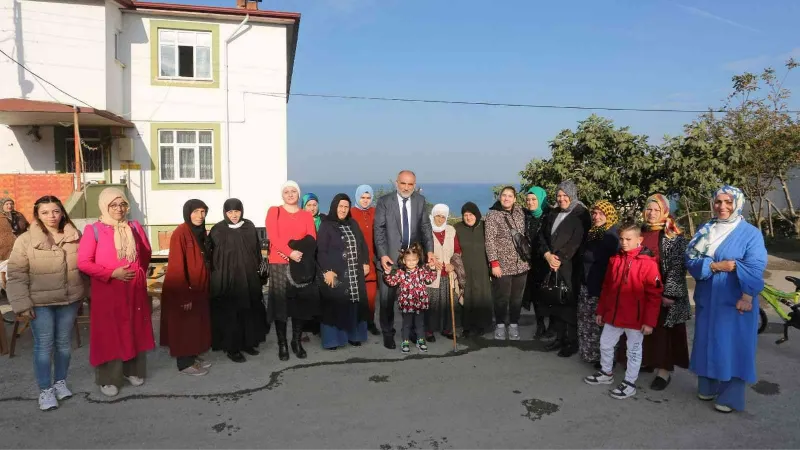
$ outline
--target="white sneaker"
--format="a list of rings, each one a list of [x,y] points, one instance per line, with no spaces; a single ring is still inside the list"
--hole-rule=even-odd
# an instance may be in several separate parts
[[[497,324],[495,330],[494,334],[494,338],[497,340],[505,340],[506,338],[506,332],[505,325],[503,324]]]
[[[729,413],[733,412],[733,409],[730,407],[723,405],[719,404],[715,404],[714,406],[717,412],[718,411],[724,413]]]
[[[39,409],[42,411],[47,411],[59,408],[55,393],[55,389],[51,387],[52,388],[41,390],[40,393],[38,402],[39,404]]]
[[[139,377],[133,376],[127,376],[125,377],[130,383],[130,384],[136,387],[140,386],[144,384],[144,379]]]
[[[55,391],[56,399],[60,401],[70,398],[74,395],[68,388],[66,384],[65,380],[60,380],[55,383],[53,387]]]
[[[609,393],[611,397],[617,399],[626,399],[635,395],[636,391],[635,385],[626,381],[624,381]]]
[[[200,358],[196,358],[196,364],[197,364],[203,369],[207,369],[211,368],[213,364],[210,362]]]
[[[119,390],[116,386],[112,385],[104,385],[100,387],[101,393],[102,393],[106,396],[111,397],[118,395],[119,391]]]
[[[613,374],[606,374],[601,371],[599,371],[591,375],[584,378],[584,382],[590,385],[608,384],[612,384],[614,379]]]
[[[517,324],[510,324],[508,330],[508,336],[509,340],[516,340],[514,341],[520,340],[520,338],[519,329]]]

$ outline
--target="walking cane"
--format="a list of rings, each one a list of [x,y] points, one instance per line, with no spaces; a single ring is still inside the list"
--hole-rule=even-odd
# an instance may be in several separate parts
[[[449,297],[451,312],[452,329],[453,343],[453,351],[456,352],[457,350],[456,323],[455,319],[454,302],[454,279],[450,276],[449,283]]]

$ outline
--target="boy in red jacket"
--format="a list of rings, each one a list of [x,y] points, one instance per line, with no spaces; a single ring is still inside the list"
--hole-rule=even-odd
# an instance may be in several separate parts
[[[620,226],[619,230],[621,251],[610,258],[596,313],[597,325],[604,326],[600,340],[601,364],[601,371],[583,379],[589,385],[612,384],[614,379],[612,370],[614,349],[623,333],[627,336],[627,368],[624,381],[610,392],[611,398],[624,399],[635,395],[636,391],[635,383],[638,377],[642,356],[642,344],[644,336],[651,334],[658,321],[663,287],[657,262],[651,251],[642,245],[641,228],[632,221],[627,221]]]

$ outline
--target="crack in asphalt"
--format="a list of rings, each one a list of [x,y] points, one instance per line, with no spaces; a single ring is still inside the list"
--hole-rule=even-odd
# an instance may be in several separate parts
[[[114,404],[137,400],[156,399],[204,399],[212,401],[237,401],[243,397],[262,391],[269,391],[281,386],[281,378],[284,372],[326,366],[335,366],[357,364],[386,363],[398,363],[398,362],[457,357],[488,348],[516,348],[522,351],[544,352],[545,343],[538,341],[498,341],[481,337],[467,339],[460,341],[466,348],[455,351],[451,350],[443,354],[437,355],[425,355],[417,354],[396,358],[366,358],[356,357],[338,361],[322,361],[310,363],[293,365],[271,372],[267,383],[261,386],[229,392],[202,394],[134,394],[122,397],[110,399],[96,399],[91,397],[92,392],[75,392],[74,397],[82,396],[88,403],[99,404]],[[36,400],[39,397],[26,397],[17,396],[0,398],[0,403]]]

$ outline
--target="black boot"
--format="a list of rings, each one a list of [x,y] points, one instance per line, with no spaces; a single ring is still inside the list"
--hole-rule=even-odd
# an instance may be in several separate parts
[[[280,361],[285,361],[289,360],[289,353],[287,343],[287,335],[286,337],[287,326],[286,322],[276,321],[275,326],[278,344],[278,352]]]
[[[292,352],[297,356],[295,357],[302,359],[306,358],[307,354],[302,345],[302,327],[297,326],[299,321],[293,321],[293,324],[291,346]]]
[[[369,333],[375,336],[377,336],[381,334],[381,333],[376,326],[374,322],[369,322],[368,325],[368,329]]]
[[[550,352],[558,350],[561,350],[562,346],[562,342],[558,339],[546,345],[544,348],[545,351]]]

